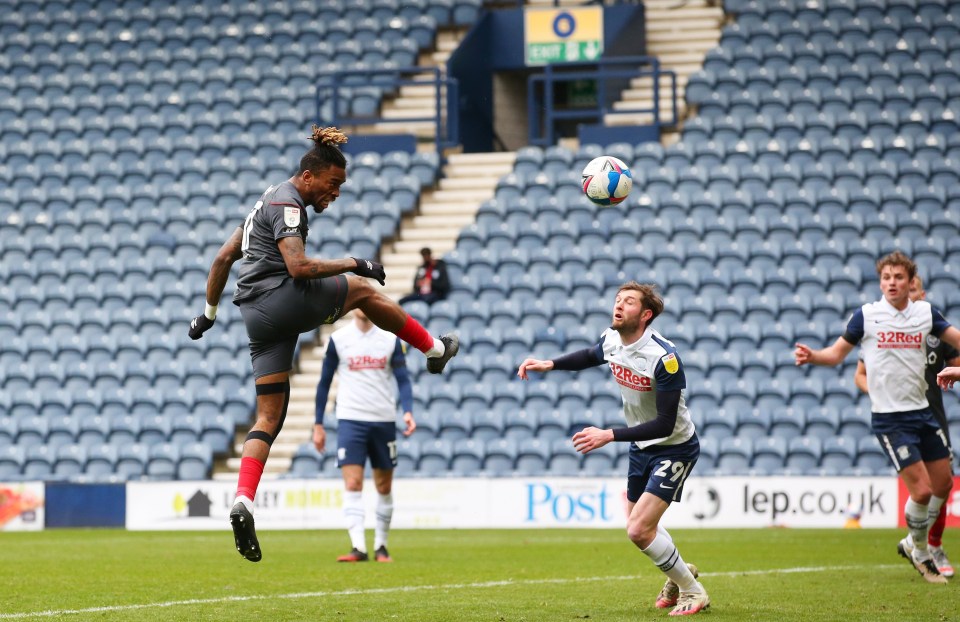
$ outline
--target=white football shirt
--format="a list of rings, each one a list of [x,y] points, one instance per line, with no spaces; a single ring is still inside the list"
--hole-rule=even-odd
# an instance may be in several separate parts
[[[937,310],[925,301],[910,302],[902,312],[898,310],[884,298],[876,302],[865,304],[852,315],[843,338],[851,344],[860,344],[863,360],[868,370],[867,379],[872,413],[908,412],[928,408],[926,393],[928,387],[925,377],[926,359],[925,342],[928,335],[940,336],[950,325]]]
[[[618,331],[608,328],[601,337],[603,356],[620,388],[624,406],[624,413],[627,423],[631,427],[657,418],[656,395],[657,390],[680,390],[681,394],[675,426],[671,434],[663,438],[634,442],[640,448],[655,445],[674,445],[687,441],[693,436],[695,429],[685,402],[685,376],[682,363],[677,354],[675,345],[649,326],[639,340],[629,345],[623,345]]]
[[[337,418],[343,420],[382,422],[395,422],[397,415],[397,385],[391,362],[397,347],[398,337],[375,326],[366,332],[361,331],[352,321],[350,324],[334,332],[330,338],[333,342],[339,359],[337,369],[339,377],[335,408]]]

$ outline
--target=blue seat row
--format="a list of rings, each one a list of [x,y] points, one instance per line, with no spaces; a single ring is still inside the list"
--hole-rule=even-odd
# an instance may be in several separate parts
[[[213,458],[210,446],[202,442],[192,442],[182,445],[167,443],[82,446],[74,444],[55,446],[45,444],[0,446],[0,479],[7,481],[37,480],[58,481],[125,481],[133,479],[160,480],[182,479],[187,480],[205,480],[211,476]]]

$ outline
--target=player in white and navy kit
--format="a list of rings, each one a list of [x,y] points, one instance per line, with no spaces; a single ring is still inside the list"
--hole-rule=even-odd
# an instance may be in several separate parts
[[[339,372],[339,384],[336,401],[336,415],[339,422],[337,459],[345,484],[344,512],[352,545],[351,553],[338,557],[341,562],[368,561],[364,527],[364,508],[362,496],[365,463],[369,457],[372,469],[374,484],[378,493],[374,549],[376,561],[392,562],[386,546],[393,512],[392,483],[397,454],[396,441],[396,396],[399,391],[405,426],[404,435],[409,436],[417,428],[412,413],[412,388],[402,343],[396,336],[375,326],[361,311],[355,309],[353,323],[334,332],[330,337],[316,395],[316,414],[313,441],[318,451],[325,451],[326,435],[323,423],[330,388],[335,372]]]
[[[926,396],[931,410],[947,441],[948,447],[952,447],[942,392],[937,382],[937,374],[946,366],[960,364],[960,354],[954,347],[932,335],[928,335],[925,341],[926,362],[925,375],[927,386]],[[947,509],[947,504],[943,504],[936,519],[929,527],[927,542],[932,557],[940,573],[949,578],[954,576],[954,569],[942,545],[942,537],[945,529]],[[862,350],[855,375],[855,384],[865,393],[869,393],[867,382],[867,372]],[[910,284],[909,299],[914,302],[927,299],[922,280],[916,275]]]
[[[857,344],[861,345],[868,376],[868,385],[872,414],[872,427],[910,494],[903,513],[910,533],[898,545],[898,552],[908,560],[929,583],[946,583],[933,561],[927,546],[928,528],[937,516],[952,487],[952,476],[948,443],[929,406],[927,396],[925,341],[931,335],[960,349],[960,331],[948,323],[938,311],[925,301],[911,301],[909,297],[910,284],[916,273],[916,265],[905,255],[897,250],[879,260],[877,266],[883,297],[879,301],[864,305],[851,316],[844,335],[828,348],[816,351],[798,342],[795,351],[796,363],[834,366],[842,362]]]
[[[675,607],[669,615],[691,615],[708,608],[711,600],[697,578],[697,568],[683,561],[669,533],[658,523],[671,502],[680,501],[683,486],[699,456],[700,446],[684,397],[686,384],[682,362],[673,344],[649,326],[663,310],[663,302],[653,286],[630,281],[621,285],[615,300],[611,327],[604,332],[595,346],[551,360],[526,359],[520,365],[517,376],[527,380],[529,372],[546,372],[552,370],[576,370],[607,364],[620,388],[628,427],[609,430],[588,427],[574,435],[573,442],[578,451],[585,454],[612,441],[629,442],[628,502],[629,506],[627,533],[632,542],[669,577],[655,602],[658,608]]]

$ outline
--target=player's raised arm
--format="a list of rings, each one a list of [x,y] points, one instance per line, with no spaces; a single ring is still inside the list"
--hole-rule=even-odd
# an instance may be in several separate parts
[[[552,360],[542,360],[531,358],[526,358],[520,365],[517,374],[521,379],[526,380],[528,379],[528,371],[537,372],[546,372],[551,370],[554,368],[554,364]]]
[[[198,316],[191,321],[188,333],[191,339],[198,340],[205,331],[212,327],[215,321],[218,305],[229,276],[230,269],[234,263],[242,257],[241,245],[242,241],[242,229],[238,227],[218,251],[209,272],[206,287],[206,305],[204,313]]]
[[[549,360],[542,360],[530,358],[524,360],[519,367],[517,375],[524,380],[528,380],[528,372],[544,372],[552,370],[578,371],[602,364],[604,360],[602,349],[603,338],[600,342],[594,346],[563,355],[555,359]]]
[[[382,265],[371,260],[348,258],[331,260],[307,257],[302,239],[295,236],[280,238],[278,245],[288,272],[295,279],[318,279],[351,272],[364,277],[376,279],[381,285],[385,285],[385,273]]]
[[[854,348],[854,344],[850,343],[845,337],[840,337],[834,344],[826,348],[818,350],[814,350],[805,344],[797,343],[795,346],[795,360],[797,365],[810,364],[824,366],[835,366],[842,362],[846,357]]]

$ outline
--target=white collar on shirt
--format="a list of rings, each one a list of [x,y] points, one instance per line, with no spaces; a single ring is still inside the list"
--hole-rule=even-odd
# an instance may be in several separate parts
[[[896,308],[883,296],[880,301],[879,301],[882,307],[893,316],[897,316],[910,317],[914,303],[908,299],[907,302],[907,306],[901,311]]]

